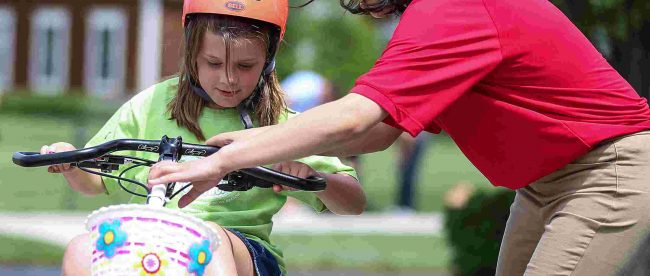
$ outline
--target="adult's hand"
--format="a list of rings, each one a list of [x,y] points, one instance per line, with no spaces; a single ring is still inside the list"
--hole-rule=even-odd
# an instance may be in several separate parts
[[[192,187],[188,193],[182,196],[178,204],[181,209],[186,206],[197,198],[203,193],[216,186],[226,173],[221,169],[220,160],[216,155],[212,155],[203,159],[184,162],[180,163],[169,161],[160,162],[154,165],[150,170],[148,184],[149,188],[159,184],[165,184],[175,182],[192,182]]]

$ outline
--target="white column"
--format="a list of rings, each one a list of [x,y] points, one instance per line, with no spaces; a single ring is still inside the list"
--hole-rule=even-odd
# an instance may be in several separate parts
[[[70,43],[71,35],[72,17],[68,9],[63,6],[46,6],[39,7],[31,14],[30,47],[29,67],[28,71],[29,75],[29,88],[38,93],[50,95],[62,93],[69,88]]]
[[[6,5],[0,5],[0,94],[10,90],[13,88],[14,81],[15,47],[16,35],[15,14],[12,8]]]
[[[154,84],[159,81],[162,63],[161,55],[162,49],[162,34],[164,11],[163,0],[139,0],[139,24],[138,29],[137,74],[136,89],[140,91]]]

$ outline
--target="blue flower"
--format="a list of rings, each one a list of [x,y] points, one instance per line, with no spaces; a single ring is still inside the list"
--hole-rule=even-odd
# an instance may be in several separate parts
[[[207,265],[211,261],[212,255],[210,248],[210,244],[208,240],[204,240],[201,244],[196,243],[191,246],[189,252],[190,259],[190,263],[188,269],[190,273],[195,273],[196,276],[202,276]]]
[[[125,232],[120,229],[121,223],[119,220],[114,220],[111,222],[106,221],[102,223],[99,228],[100,235],[96,242],[96,251],[104,251],[104,255],[108,258],[114,257],[117,248],[121,247],[125,243],[127,236]]]

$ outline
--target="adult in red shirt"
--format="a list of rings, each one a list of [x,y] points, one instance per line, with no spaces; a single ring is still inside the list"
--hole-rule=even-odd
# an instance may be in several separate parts
[[[448,133],[471,162],[495,185],[517,190],[498,263],[498,275],[610,275],[616,272],[624,257],[633,250],[636,241],[650,224],[650,184],[650,112],[647,102],[613,69],[580,31],[548,0],[367,0],[359,4],[349,3],[347,9],[366,11],[376,16],[403,12],[398,27],[383,54],[368,73],[360,77],[349,95],[337,101],[310,110],[282,125],[220,135],[206,142],[226,147],[212,156],[200,161],[179,164],[162,163],[152,169],[149,183],[163,183],[171,181],[194,181],[194,188],[181,202],[187,203],[209,188],[226,173],[240,168],[272,163],[314,154],[329,155],[348,155],[385,149],[403,130],[414,136],[423,131]]]

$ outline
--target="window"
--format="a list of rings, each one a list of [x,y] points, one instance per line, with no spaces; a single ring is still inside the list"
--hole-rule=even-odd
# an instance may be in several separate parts
[[[12,9],[6,6],[0,6],[0,93],[10,90],[13,85],[13,76],[15,53],[15,15]]]
[[[71,18],[70,14],[66,9],[58,7],[37,8],[32,14],[31,19],[31,28],[29,72],[29,78],[30,88],[38,93],[45,94],[58,94],[68,89],[70,53],[70,34]]]
[[[91,9],[87,17],[86,32],[85,55],[85,84],[89,92],[96,96],[104,98],[112,98],[122,93],[125,88],[125,79],[127,20],[126,14],[122,9],[116,8],[102,8]]]

